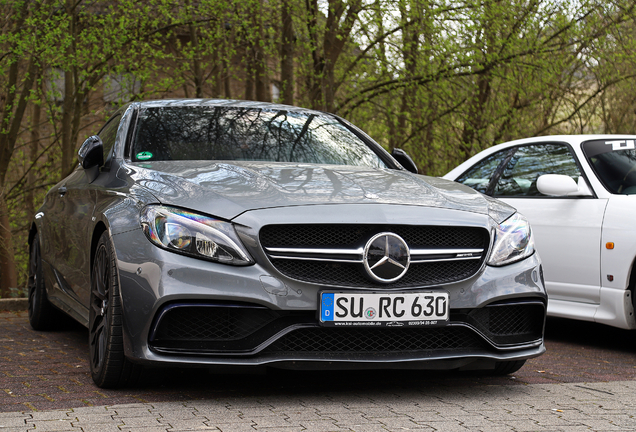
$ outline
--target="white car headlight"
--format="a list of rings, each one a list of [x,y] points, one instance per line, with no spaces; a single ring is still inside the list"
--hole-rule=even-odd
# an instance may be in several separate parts
[[[231,223],[226,222],[177,208],[155,205],[144,207],[141,213],[140,218],[142,229],[151,242],[164,249],[174,252],[194,257],[231,265],[248,265],[254,262],[243,248]]]
[[[526,218],[518,213],[516,213],[496,227],[493,247],[487,264],[493,266],[503,266],[523,259],[533,254],[535,250],[530,225]]]

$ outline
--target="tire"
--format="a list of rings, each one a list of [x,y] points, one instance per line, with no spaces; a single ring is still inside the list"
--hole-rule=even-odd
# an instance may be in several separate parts
[[[117,388],[135,384],[141,373],[141,366],[134,364],[127,359],[124,354],[122,319],[122,308],[119,287],[119,281],[114,249],[108,232],[104,232],[100,237],[92,265],[89,319],[89,335],[90,367],[92,378],[96,385],[102,388]]]
[[[519,360],[515,361],[508,361],[496,362],[494,370],[494,375],[507,375],[515,372],[519,370],[526,362],[526,360]]]
[[[39,239],[36,234],[32,242],[30,250],[28,286],[28,316],[31,327],[35,330],[41,331],[54,329],[61,318],[61,313],[49,302],[46,291],[43,275],[42,262],[40,250]]]

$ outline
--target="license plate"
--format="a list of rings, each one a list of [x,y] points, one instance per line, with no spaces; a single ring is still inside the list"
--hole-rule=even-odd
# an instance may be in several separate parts
[[[395,293],[344,293],[320,292],[320,320],[322,325],[333,326],[418,326],[443,325],[447,323],[449,318],[449,296],[447,292]]]

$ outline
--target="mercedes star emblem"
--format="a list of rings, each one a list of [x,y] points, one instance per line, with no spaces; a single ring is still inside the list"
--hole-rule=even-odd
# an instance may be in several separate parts
[[[369,239],[364,250],[364,266],[367,273],[372,280],[382,283],[391,283],[397,281],[407,272],[410,262],[410,251],[408,246],[404,240],[399,236],[393,233],[385,232],[374,235]]]

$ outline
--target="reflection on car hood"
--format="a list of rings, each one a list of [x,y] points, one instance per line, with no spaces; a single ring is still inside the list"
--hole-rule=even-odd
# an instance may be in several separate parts
[[[182,207],[205,213],[229,220],[248,210],[288,206],[314,205],[318,204],[365,203],[397,204],[446,208],[488,214],[488,204],[482,195],[462,185],[441,179],[415,175],[395,170],[345,166],[318,166],[309,164],[244,162],[216,163],[205,161],[171,161],[128,165],[130,177],[136,184],[149,190],[164,204]]]

